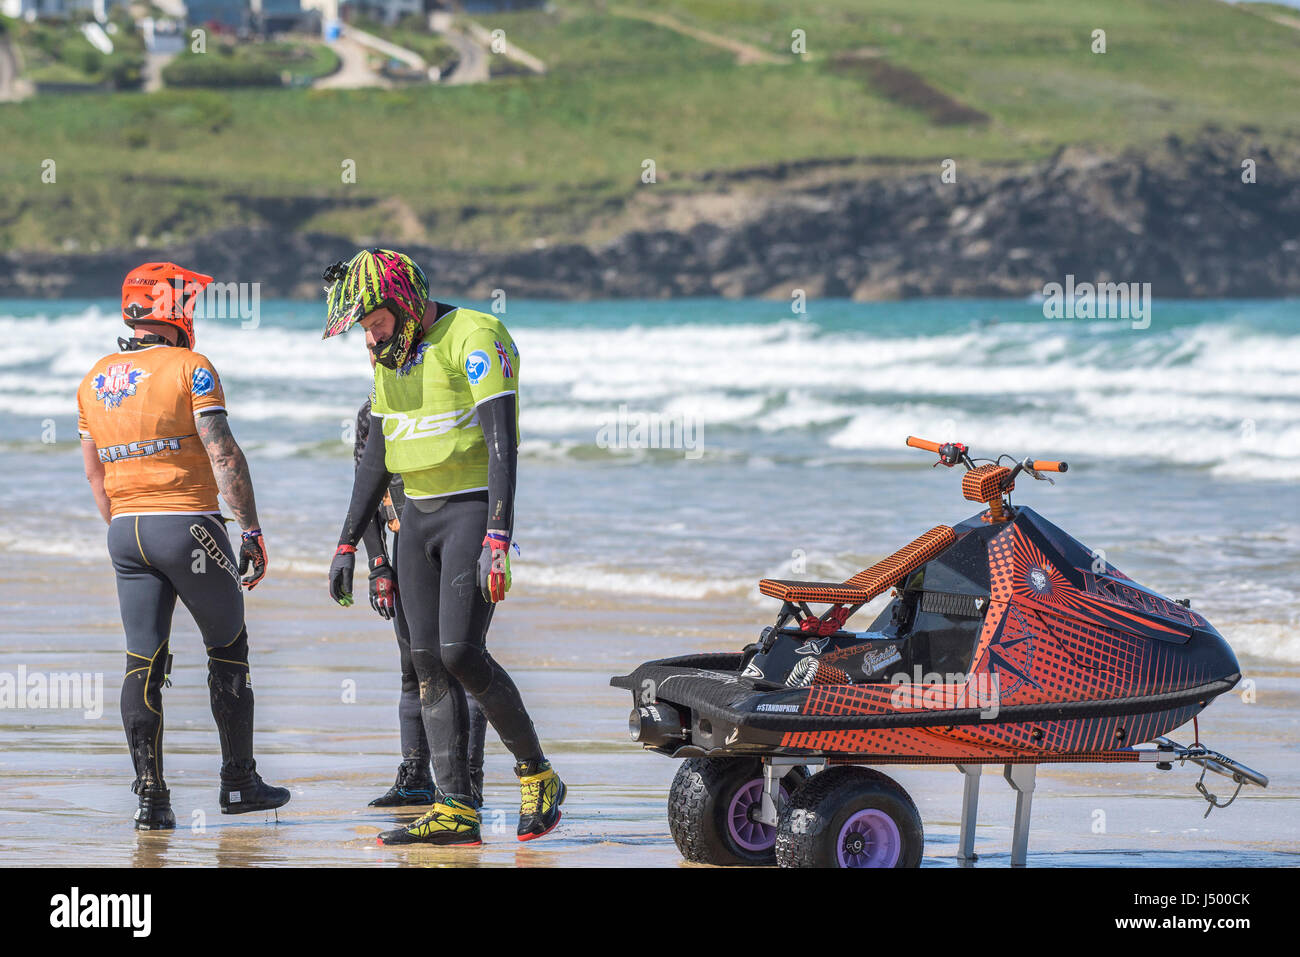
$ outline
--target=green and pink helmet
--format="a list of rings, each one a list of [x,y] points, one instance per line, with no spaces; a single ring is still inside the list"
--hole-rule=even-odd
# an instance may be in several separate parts
[[[387,306],[398,320],[392,337],[375,349],[376,359],[391,368],[401,367],[421,335],[421,324],[428,300],[429,284],[424,271],[407,256],[394,250],[372,248],[360,251],[346,263],[339,261],[326,269],[327,317],[323,338],[328,338],[345,332],[368,314]]]

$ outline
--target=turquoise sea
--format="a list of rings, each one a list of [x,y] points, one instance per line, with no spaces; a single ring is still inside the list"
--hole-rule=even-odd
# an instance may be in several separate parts
[[[702,300],[560,303],[511,300],[503,316],[521,349],[522,441],[515,578],[524,588],[671,599],[728,595],[758,598],[753,584],[762,576],[833,577],[850,574],[935,524],[956,522],[975,510],[959,494],[959,478],[903,444],[907,435],[966,442],[977,456],[1062,458],[1072,467],[1054,486],[1022,480],[1015,494],[1145,584],[1194,602],[1245,656],[1300,662],[1300,598],[1300,301],[1155,302],[1147,330],[1119,320],[1053,320],[1033,301],[812,302],[801,316],[783,302]],[[222,375],[234,428],[250,459],[265,529],[280,572],[323,576],[350,489],[352,419],[368,391],[369,369],[359,335],[322,341],[320,304],[267,300],[254,320],[198,318],[198,345]],[[0,301],[0,514],[0,545],[12,563],[31,553],[89,558],[103,554],[103,531],[82,478],[75,424],[75,388],[87,369],[123,332],[114,301],[6,301]]]

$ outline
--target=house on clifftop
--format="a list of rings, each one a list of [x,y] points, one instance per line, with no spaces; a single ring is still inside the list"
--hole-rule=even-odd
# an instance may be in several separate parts
[[[64,19],[80,13],[90,13],[101,22],[105,22],[112,7],[123,4],[125,0],[0,0],[0,13],[15,19],[24,19],[30,21],[38,19]]]

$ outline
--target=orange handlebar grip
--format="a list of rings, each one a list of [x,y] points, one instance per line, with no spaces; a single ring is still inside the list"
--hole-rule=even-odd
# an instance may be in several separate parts
[[[1031,463],[1031,467],[1036,471],[1063,473],[1068,471],[1068,463],[1063,461],[1056,461],[1036,460]]]
[[[906,445],[910,447],[922,449],[936,453],[940,453],[941,444],[922,439],[914,436],[909,436],[906,441]]]

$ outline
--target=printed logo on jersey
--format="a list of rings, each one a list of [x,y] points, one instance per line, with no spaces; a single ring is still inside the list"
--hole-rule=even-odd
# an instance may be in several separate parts
[[[513,366],[510,357],[507,353],[506,349],[500,341],[495,341],[494,343],[497,354],[500,360],[504,376],[508,379],[514,376]]]
[[[111,410],[119,408],[124,398],[136,395],[138,383],[150,375],[147,371],[130,368],[133,364],[129,361],[109,365],[106,371],[95,377],[93,384],[97,400],[102,401],[106,409]]]
[[[111,446],[97,449],[99,458],[102,463],[109,464],[131,458],[139,458],[169,451],[181,451],[181,440],[187,436],[163,438],[133,442],[128,444]]]
[[[397,376],[405,376],[410,374],[416,366],[420,365],[424,360],[425,354],[431,345],[428,342],[422,341],[417,346],[405,364],[395,371]]]
[[[213,373],[209,370],[205,368],[199,368],[194,371],[192,378],[192,394],[196,397],[201,397],[212,393],[215,387],[215,378]]]
[[[475,418],[475,409],[464,410],[432,414],[418,418],[399,413],[386,414],[383,419],[385,441],[403,441],[440,436],[472,423]]]
[[[465,360],[465,370],[470,383],[476,386],[487,374],[491,368],[491,361],[487,353],[481,350],[475,350]]]

